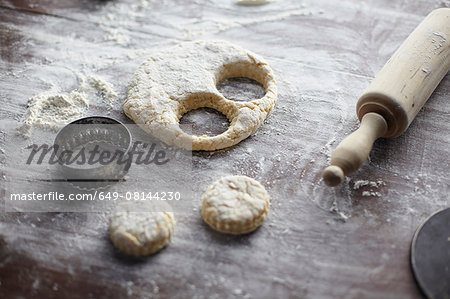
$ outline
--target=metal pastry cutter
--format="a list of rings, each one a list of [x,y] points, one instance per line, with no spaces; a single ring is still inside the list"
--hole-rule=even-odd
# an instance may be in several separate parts
[[[61,167],[62,173],[66,180],[76,187],[89,190],[105,187],[120,180],[127,172],[131,164],[129,153],[132,137],[127,127],[117,120],[108,117],[98,116],[90,116],[73,121],[60,130],[57,135],[54,142],[56,156]]]

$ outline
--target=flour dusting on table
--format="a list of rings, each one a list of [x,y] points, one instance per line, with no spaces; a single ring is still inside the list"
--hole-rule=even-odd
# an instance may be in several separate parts
[[[84,93],[74,90],[68,94],[57,92],[56,86],[51,88],[51,89],[32,97],[28,101],[28,115],[19,130],[22,135],[29,137],[31,130],[34,126],[46,129],[57,130],[61,128],[64,125],[82,116],[90,105]]]
[[[277,1],[275,0],[239,0],[235,2],[237,5],[248,6],[257,6],[271,3]]]
[[[61,92],[58,87],[53,84],[50,89],[29,98],[28,103],[28,108],[22,124],[19,128],[19,133],[25,137],[29,137],[33,127],[38,127],[42,129],[49,129],[55,131],[59,130],[65,125],[83,116],[88,112],[89,106],[89,98],[95,98],[99,96],[108,109],[112,109],[116,103],[118,98],[114,85],[101,77],[96,75],[91,75],[86,78],[83,74],[77,73],[81,82],[77,88],[69,92]]]
[[[101,95],[105,101],[109,108],[113,108],[116,101],[118,97],[118,95],[115,90],[113,84],[104,80],[104,79],[96,75],[91,75],[89,78],[89,85],[97,90],[101,93]]]

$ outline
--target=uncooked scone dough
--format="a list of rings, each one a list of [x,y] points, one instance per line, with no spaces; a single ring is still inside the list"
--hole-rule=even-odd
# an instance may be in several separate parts
[[[235,234],[241,234],[248,233],[254,230],[263,223],[269,210],[270,202],[270,197],[265,189],[260,183],[253,179],[245,176],[229,176],[220,179],[211,185],[202,196],[202,218],[213,228],[221,232]]]
[[[151,204],[143,203],[138,208],[138,203],[134,202],[128,202],[118,206],[110,218],[110,237],[114,245],[123,252],[130,255],[139,256],[149,255],[158,251],[168,244],[172,237],[174,230],[175,222],[174,217],[172,212],[167,212],[163,211],[159,208],[152,207]]]
[[[272,70],[262,58],[247,50],[224,41],[198,41],[180,44],[170,49],[157,53],[145,61],[135,73],[128,90],[128,96],[123,105],[125,113],[146,131],[168,144],[194,150],[213,150],[220,149],[235,145],[255,132],[269,115],[277,99],[277,88]],[[196,136],[185,133],[179,126],[179,119],[187,112],[201,107],[207,107],[215,109],[227,116],[230,122],[228,130],[217,136]],[[263,98],[244,102],[237,102],[226,99],[216,88],[217,84],[231,77],[248,77],[260,82],[267,92]]]

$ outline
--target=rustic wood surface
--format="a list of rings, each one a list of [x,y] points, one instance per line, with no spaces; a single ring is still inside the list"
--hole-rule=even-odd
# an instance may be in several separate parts
[[[5,212],[0,215],[0,298],[242,298],[420,298],[421,294],[410,271],[409,252],[413,233],[423,220],[434,211],[449,206],[450,182],[448,176],[450,149],[450,81],[447,75],[406,133],[396,139],[376,141],[368,163],[336,189],[326,187],[321,180],[321,171],[327,164],[329,150],[358,126],[354,109],[358,97],[394,51],[422,19],[434,8],[450,6],[449,1],[431,0],[341,0],[307,0],[303,2],[284,0],[258,7],[235,6],[234,1],[138,1],[0,0],[0,116],[2,149],[8,140],[16,138],[10,123],[18,123],[25,112],[28,98],[48,89],[52,83],[67,93],[78,85],[74,71],[100,74],[114,84],[120,99],[110,115],[126,122],[120,103],[126,96],[127,83],[143,59],[151,53],[185,40],[206,39],[224,39],[256,52],[266,58],[278,77],[279,100],[273,114],[256,134],[232,148],[213,154],[193,153],[193,175],[196,183],[192,209],[178,215],[175,237],[170,245],[156,256],[134,260],[117,252],[108,240],[108,213],[21,213]],[[235,237],[214,232],[202,221],[199,211],[201,191],[218,178],[230,174],[244,174],[259,180],[271,194],[272,206],[266,223],[253,234]],[[203,113],[200,122],[209,124],[211,132],[220,132],[223,119],[213,113]],[[6,173],[16,162],[8,159],[8,154],[3,149],[0,153],[3,181],[8,180]],[[358,180],[382,181],[381,186],[353,188]],[[99,104],[90,106],[89,114],[106,114],[106,108]],[[379,196],[363,196],[364,191],[379,192]]]

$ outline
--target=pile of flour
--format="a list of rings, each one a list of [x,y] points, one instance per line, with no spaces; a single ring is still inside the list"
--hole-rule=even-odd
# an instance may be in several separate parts
[[[19,133],[25,137],[29,137],[34,127],[56,131],[72,121],[84,116],[87,112],[89,107],[89,98],[100,97],[109,110],[113,108],[119,96],[114,89],[114,85],[100,77],[95,75],[85,76],[80,75],[81,81],[80,87],[69,92],[62,92],[54,85],[48,90],[38,94],[28,99],[28,108],[22,124],[19,128]]]
[[[89,106],[89,103],[84,92],[73,91],[68,94],[58,92],[56,87],[52,86],[49,90],[32,97],[28,101],[28,109],[26,114],[27,116],[18,131],[25,137],[29,137],[33,127],[38,127],[46,129],[57,130],[66,124],[84,115]]]

